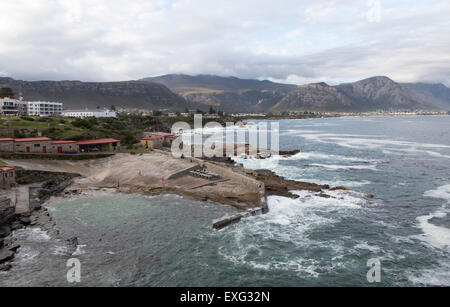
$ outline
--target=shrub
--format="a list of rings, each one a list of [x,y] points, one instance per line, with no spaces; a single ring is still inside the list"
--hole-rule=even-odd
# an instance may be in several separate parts
[[[30,121],[34,121],[34,118],[29,116],[21,116],[22,121],[23,120]]]

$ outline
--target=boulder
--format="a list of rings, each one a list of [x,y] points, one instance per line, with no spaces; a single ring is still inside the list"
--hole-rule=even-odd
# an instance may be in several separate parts
[[[14,257],[14,252],[9,250],[5,248],[2,248],[0,251],[0,264],[1,264],[8,261],[12,260]]]

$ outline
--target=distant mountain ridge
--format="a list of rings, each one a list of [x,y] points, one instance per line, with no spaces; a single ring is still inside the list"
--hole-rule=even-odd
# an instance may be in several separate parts
[[[17,95],[20,91],[26,100],[36,100],[59,101],[63,102],[65,108],[75,109],[84,108],[109,107],[113,105],[117,107],[135,108],[148,110],[159,109],[184,110],[186,107],[186,101],[181,97],[172,92],[164,85],[155,83],[136,81],[112,82],[92,82],[70,81],[27,81],[15,80],[11,78],[0,78],[0,87],[10,87]]]
[[[275,111],[298,111],[302,110],[327,111],[341,111],[352,112],[386,110],[398,111],[399,110],[417,110],[434,109],[435,107],[429,105],[416,96],[407,88],[400,85],[387,77],[382,76],[378,76],[351,83],[342,84],[335,86],[330,86],[324,83],[304,85],[299,87],[291,92],[271,109]]]
[[[450,88],[449,88],[442,84],[417,83],[406,83],[401,85],[403,85],[409,88],[413,93],[424,101],[428,101],[440,108],[450,110]]]
[[[90,108],[115,106],[130,109],[139,109],[146,110],[165,109],[176,111],[199,108],[206,111],[212,106],[216,110],[228,112],[272,112],[295,111],[325,111],[348,112],[383,111],[450,110],[450,89],[442,84],[412,83],[401,84],[383,76],[373,77],[359,81],[332,86],[322,82],[303,85],[299,86],[274,82],[209,75],[190,76],[186,75],[165,75],[160,77],[147,78],[136,81],[110,82],[50,81],[22,81],[9,78],[0,78],[0,87],[10,87],[17,93],[22,92],[25,100],[47,100],[64,102],[66,108]]]
[[[411,85],[399,84],[384,76],[371,77],[360,81],[331,86],[323,82],[303,85],[299,86],[265,81],[242,79],[234,77],[222,77],[210,75],[191,76],[187,75],[166,75],[157,77],[141,79],[141,81],[150,81],[164,84],[173,91],[183,96],[191,107],[209,108],[209,106],[229,112],[268,111],[278,112],[283,111],[335,111],[348,112],[383,111],[443,110],[449,110],[450,106],[443,102],[448,94],[445,89],[450,90],[441,83],[439,92],[436,88],[432,91],[424,86],[415,88]],[[434,97],[440,93],[441,97]]]
[[[264,111],[268,109],[281,99],[292,90],[296,88],[296,85],[284,84],[277,83],[266,80],[261,81],[250,79],[242,79],[234,77],[224,77],[212,75],[200,75],[194,76],[179,74],[173,74],[156,77],[142,79],[139,81],[149,81],[164,84],[173,91],[182,96],[187,100],[191,108],[198,108],[206,110],[211,106],[217,109],[228,112],[259,111]]]

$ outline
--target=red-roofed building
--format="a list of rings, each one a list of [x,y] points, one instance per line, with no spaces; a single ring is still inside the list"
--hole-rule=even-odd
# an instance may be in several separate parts
[[[71,141],[68,140],[64,141],[52,141],[51,144],[51,152],[54,153],[67,153],[71,154],[78,153],[79,151],[79,146],[76,141]]]
[[[42,137],[39,137],[35,138],[29,138],[15,139],[14,142],[14,150],[15,152],[38,153],[46,153],[50,152],[51,140],[50,138]]]
[[[145,137],[152,137],[160,139],[163,146],[171,147],[173,141],[175,137],[175,135],[173,134],[162,132],[147,132],[146,134],[145,132]]]
[[[77,144],[79,147],[79,151],[82,152],[115,152],[120,150],[120,141],[115,139],[109,138],[103,138],[105,139],[88,140],[78,141]]]
[[[13,152],[14,150],[14,139],[10,138],[0,138],[0,152]]]
[[[148,137],[148,136],[141,139],[141,145],[145,148],[147,148],[151,150],[156,149],[158,149],[162,147],[162,140],[161,138],[153,137]]]
[[[16,185],[15,176],[15,170],[13,167],[5,166],[0,166],[0,188],[9,188],[12,186]]]

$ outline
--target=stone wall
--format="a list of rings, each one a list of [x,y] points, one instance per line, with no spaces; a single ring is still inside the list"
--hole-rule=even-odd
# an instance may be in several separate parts
[[[14,141],[10,140],[12,141],[0,141],[0,152],[13,152],[14,150]]]

